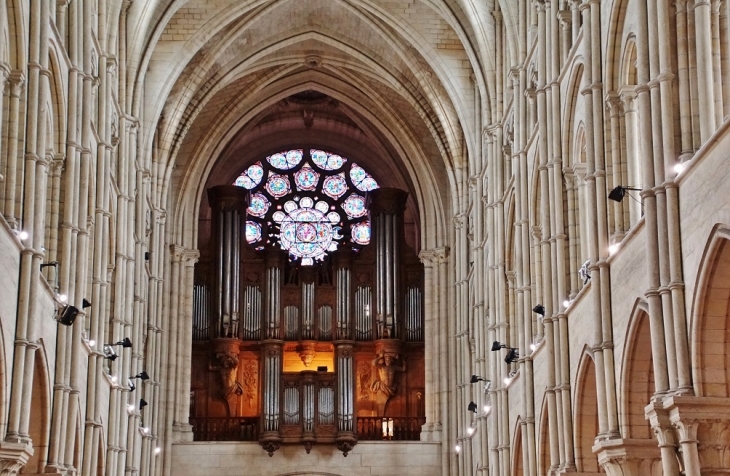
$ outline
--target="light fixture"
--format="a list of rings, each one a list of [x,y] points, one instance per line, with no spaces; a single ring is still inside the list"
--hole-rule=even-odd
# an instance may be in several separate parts
[[[156,447],[154,450],[154,452],[156,455],[161,453],[161,451],[162,451],[160,447]]]
[[[623,199],[627,191],[641,191],[641,189],[632,187],[625,187],[619,185],[612,190],[608,195],[609,199],[620,203]]]
[[[139,407],[140,411],[149,404],[143,399],[140,399],[139,403]]]
[[[537,348],[537,344],[535,344],[534,342],[530,344],[530,350],[534,352]]]
[[[687,165],[683,162],[679,162],[674,166],[674,170],[677,175],[679,175],[685,170],[686,166]]]
[[[124,348],[131,348],[133,345],[131,341],[128,337],[125,337],[124,339],[115,343],[111,344],[105,344],[108,346],[114,346],[118,345],[123,347]]]
[[[59,261],[51,261],[53,262],[41,263],[40,266],[41,272],[44,268],[49,267],[57,267],[59,263],[57,262]]]
[[[512,381],[513,380],[509,377],[505,377],[504,379],[504,383],[507,387]]]
[[[491,388],[492,384],[491,380],[486,380],[484,386],[484,392],[488,392]]]
[[[87,342],[90,347],[94,347],[96,343],[95,340],[91,339],[93,340],[88,340]]]
[[[149,428],[147,427],[140,427],[140,432],[144,435],[148,435],[149,433]]]
[[[57,297],[58,301],[64,303],[68,301],[68,296],[65,294],[58,294]]]
[[[510,364],[515,362],[520,359],[519,358],[519,353],[518,349],[514,348],[510,348],[509,352],[508,353],[504,359],[505,363]]]
[[[477,405],[473,401],[469,403],[467,408],[469,412],[477,414]]]
[[[498,351],[503,348],[507,348],[508,346],[499,342],[500,341],[494,341],[491,348],[491,351]]]
[[[460,453],[461,449],[461,446],[458,444],[456,444],[454,448],[456,453]]]
[[[533,312],[539,315],[544,318],[545,316],[546,311],[545,307],[541,304],[537,304],[533,309]]]
[[[485,404],[483,408],[484,413],[487,414],[491,411],[491,405],[487,404]]]
[[[129,391],[131,392],[135,391],[136,387],[132,379],[128,379],[128,383]]]
[[[611,245],[608,248],[609,255],[613,255],[614,254],[619,250],[620,246],[620,245],[616,243]]]
[[[112,382],[112,383],[116,383],[117,381],[118,380],[116,375],[112,375],[110,378]]]
[[[65,305],[57,311],[56,316],[53,318],[59,323],[66,326],[71,326],[74,322],[79,313],[78,308],[70,305]]]
[[[104,357],[105,358],[113,362],[117,359],[118,355],[116,351],[109,345],[104,345],[103,349]]]
[[[472,435],[474,434],[475,430],[475,428],[471,426],[470,425],[467,429],[467,434],[471,436]]]
[[[472,375],[470,381],[471,384],[483,381],[487,382],[488,380],[489,379],[485,379],[476,375]]]
[[[138,378],[142,380],[143,381],[145,381],[149,379],[149,376],[147,372],[143,370],[138,374],[130,378],[136,379]]]
[[[21,230],[13,230],[13,231],[20,240],[23,241],[27,240],[29,238],[29,234],[25,231]]]
[[[91,307],[91,302],[84,298],[82,301],[82,309],[85,309]]]
[[[136,409],[135,405],[131,404],[130,403],[127,407],[128,412],[131,413],[135,411]]]
[[[567,309],[571,306],[572,302],[573,301],[568,300],[564,300],[562,304],[563,304],[564,308]]]

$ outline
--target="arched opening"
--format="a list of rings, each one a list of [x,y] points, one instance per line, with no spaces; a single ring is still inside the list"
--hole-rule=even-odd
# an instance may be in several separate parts
[[[539,450],[538,457],[538,474],[543,475],[547,475],[551,467],[550,443],[549,436],[549,426],[548,405],[547,398],[544,398],[540,416],[539,437],[538,445]]]
[[[518,420],[514,434],[512,457],[511,472],[511,476],[522,476],[525,474],[524,469],[525,465],[523,459],[523,454],[522,427],[522,423],[520,419]]]
[[[29,426],[29,434],[33,447],[33,454],[29,459],[27,464],[21,469],[21,473],[27,473],[32,474],[45,472],[46,457],[48,446],[50,414],[49,399],[49,385],[47,372],[45,367],[46,363],[42,346],[36,350],[34,367]]]
[[[645,416],[644,408],[648,405],[655,389],[651,347],[651,338],[649,317],[644,308],[639,308],[635,313],[627,342],[626,352],[624,358],[624,372],[622,380],[623,389],[621,402],[622,406],[621,417],[622,433],[626,438],[637,439],[653,439],[654,435],[650,425]]]
[[[586,352],[582,357],[578,372],[575,415],[576,429],[576,465],[579,472],[595,473],[604,472],[592,450],[598,431],[598,406],[595,364],[592,357]]]

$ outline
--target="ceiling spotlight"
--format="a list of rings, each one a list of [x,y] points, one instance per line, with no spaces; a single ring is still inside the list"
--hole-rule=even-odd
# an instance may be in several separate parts
[[[143,370],[143,371],[131,378],[137,379],[136,378],[142,379],[140,380],[145,381],[149,379],[149,376],[147,372]]]
[[[82,308],[85,309],[91,307],[92,304],[88,300],[84,298],[82,301]]]
[[[519,358],[519,353],[518,349],[514,348],[510,348],[510,349],[504,360],[506,364],[510,364],[515,362],[520,359]]]
[[[477,405],[473,401],[468,404],[468,411],[472,413],[477,413]]]
[[[501,343],[498,341],[494,341],[491,348],[491,351],[498,351],[503,348],[507,348],[507,346],[506,345]]]
[[[485,379],[476,375],[472,375],[470,381],[471,384],[476,383],[482,381],[487,381],[487,379]]]
[[[70,305],[66,305],[58,310],[55,319],[59,323],[66,326],[71,326],[74,322],[80,311],[75,307]]]
[[[546,313],[545,307],[541,304],[537,304],[533,309],[533,312],[541,316],[541,317],[545,317],[545,313]]]
[[[618,202],[622,201],[627,191],[641,191],[641,189],[632,187],[624,187],[619,185],[612,190],[611,191],[608,196],[609,199]]]
[[[609,254],[612,255],[616,253],[619,249],[620,245],[618,244],[613,244],[608,247]]]
[[[140,399],[139,406],[140,411],[149,404],[143,399]]]
[[[473,435],[475,430],[474,427],[470,426],[467,429],[467,434],[471,436],[472,435]]]
[[[113,362],[117,359],[118,355],[114,349],[109,345],[104,345],[103,351],[104,355],[104,359],[105,358]]]

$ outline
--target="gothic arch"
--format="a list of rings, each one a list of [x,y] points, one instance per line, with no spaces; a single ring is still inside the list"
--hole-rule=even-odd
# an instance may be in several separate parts
[[[584,348],[579,364],[576,381],[574,416],[575,428],[575,445],[576,465],[579,472],[603,472],[596,456],[592,450],[599,429],[598,420],[598,407],[595,363],[589,350]]]
[[[515,426],[514,435],[512,444],[511,465],[511,476],[522,476],[525,474],[523,452],[522,423],[521,417],[518,417]]]
[[[544,393],[539,420],[539,431],[537,467],[537,474],[542,475],[547,475],[551,467],[550,441],[549,418],[548,411],[549,413],[548,398],[547,393]]]
[[[704,251],[697,279],[695,298],[692,307],[690,336],[692,359],[692,370],[695,394],[704,397],[730,397],[730,322],[730,227],[723,224],[715,226]]]
[[[23,469],[20,473],[43,473],[46,460],[50,434],[49,430],[51,409],[51,385],[48,368],[47,357],[42,339],[35,353],[30,410],[28,417],[29,421],[29,436],[32,442],[34,452]]]

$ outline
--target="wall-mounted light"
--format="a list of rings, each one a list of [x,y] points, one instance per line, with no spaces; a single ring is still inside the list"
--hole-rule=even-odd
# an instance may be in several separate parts
[[[58,261],[51,261],[53,262],[42,263],[41,262],[40,267],[41,272],[44,268],[49,267],[53,267],[57,269],[58,264],[59,265]]]
[[[686,166],[687,165],[683,162],[680,162],[676,164],[675,163],[674,170],[677,175],[679,175],[685,170]]]
[[[504,360],[506,364],[510,364],[515,362],[520,359],[519,358],[519,353],[518,349],[514,348],[510,348],[510,349],[506,356]]]
[[[454,448],[456,453],[460,453],[461,449],[461,446],[457,443]]]
[[[144,409],[143,408],[147,406],[148,404],[144,399],[140,399],[139,404],[139,409],[140,411]]]
[[[491,409],[491,405],[489,404],[485,404],[483,408],[484,414],[486,414],[490,413]]]
[[[84,298],[83,300],[82,298],[82,309],[84,309],[88,308],[92,306],[91,302]]]
[[[578,271],[579,275],[583,281],[584,285],[591,279],[589,267],[591,262],[589,258],[588,260],[587,260],[583,263]]]
[[[121,346],[124,348],[131,348],[133,345],[131,341],[127,336],[123,339],[115,343],[110,344],[106,344],[106,346]]]
[[[623,199],[627,192],[628,191],[641,191],[641,189],[633,187],[625,187],[620,185],[611,190],[608,196],[609,199],[620,203]]]
[[[498,351],[503,348],[507,348],[508,346],[499,342],[500,341],[494,341],[491,348],[491,351]]]
[[[472,375],[470,381],[471,384],[476,383],[482,381],[488,381],[488,380],[483,378],[476,375]]]
[[[466,431],[469,436],[473,435],[475,431],[475,428],[473,426],[469,426]]]
[[[54,318],[57,322],[63,325],[67,326],[71,326],[74,322],[79,313],[78,308],[70,305],[66,305],[59,309],[58,309]]]
[[[26,231],[22,230],[13,230],[13,233],[22,241],[24,241],[28,239],[29,238],[29,234]]]
[[[611,244],[608,248],[609,255],[613,255],[614,254],[619,250],[620,246],[618,243]]]
[[[154,450],[154,454],[156,455],[160,454],[162,450],[161,449],[160,447],[156,447]]]
[[[477,414],[477,405],[473,401],[469,403],[467,408],[469,412]]]

